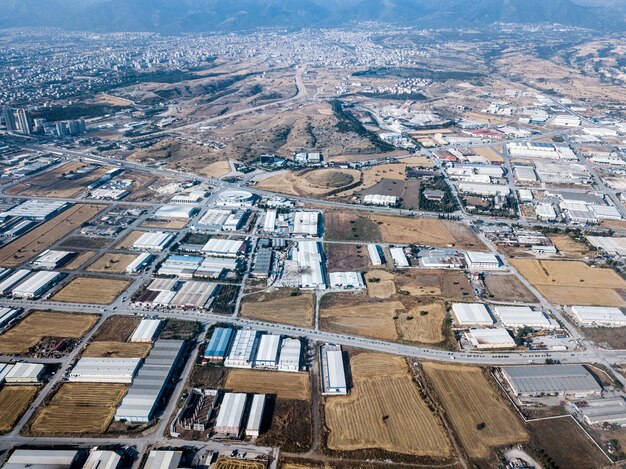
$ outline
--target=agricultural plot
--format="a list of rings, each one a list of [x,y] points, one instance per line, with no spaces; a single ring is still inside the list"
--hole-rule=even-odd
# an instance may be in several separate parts
[[[351,367],[354,386],[350,395],[326,399],[324,410],[326,424],[329,430],[327,445],[330,450],[351,451],[365,449],[379,449],[392,453],[399,453],[439,459],[449,458],[452,454],[451,446],[441,424],[423,399],[411,376],[404,358],[373,353],[362,353],[351,359]]]
[[[234,369],[229,371],[224,388],[237,392],[271,394],[275,395],[280,399],[287,399],[304,401],[310,398],[310,388],[309,375],[306,373],[298,373],[271,371],[250,370],[244,369]]]
[[[515,301],[528,303],[537,302],[538,300],[515,275],[498,275],[490,274],[484,276],[484,282],[491,299],[495,301]]]
[[[99,316],[92,314],[80,314],[34,311],[16,325],[0,336],[0,354],[25,354],[45,337],[65,338],[78,339],[87,333],[98,321]]]
[[[26,410],[36,395],[39,388],[35,386],[5,386],[0,389],[0,434],[6,433],[12,430],[15,425]]]
[[[15,267],[33,258],[45,250],[72,231],[78,228],[85,222],[92,218],[106,207],[102,205],[92,204],[76,204],[50,220],[44,223],[0,249],[0,264],[5,267]]]
[[[247,460],[241,459],[219,458],[216,462],[214,466],[215,469],[264,469],[267,467],[266,463],[259,461]]]
[[[413,296],[422,297],[436,297],[448,301],[455,301],[466,300],[473,297],[473,291],[468,279],[463,272],[458,271],[438,270],[406,270],[401,273],[396,275],[396,280],[397,289],[408,293]]]
[[[61,242],[57,247],[68,249],[74,249],[95,250],[103,248],[110,242],[110,238],[102,237],[74,236],[70,236]],[[93,256],[96,253],[91,253],[93,258]]]
[[[394,281],[395,277],[393,273],[381,270],[373,270],[368,272],[364,275],[368,296],[375,298],[384,299],[389,298],[396,293],[396,286]]]
[[[85,251],[86,252],[81,252],[73,259],[69,263],[64,266],[64,269],[69,271],[78,269],[88,261],[92,259],[96,254],[95,252]]]
[[[488,458],[493,448],[528,441],[528,436],[522,423],[503,397],[499,396],[490,382],[486,378],[482,369],[475,367],[449,365],[431,362],[422,364],[426,375],[433,385],[450,421],[469,456],[476,459]]]
[[[132,231],[116,245],[115,245],[114,249],[121,250],[127,250],[132,248],[134,243],[146,232],[138,231]]]
[[[589,247],[585,243],[577,241],[565,234],[553,235],[548,236],[550,240],[555,246],[561,254],[568,257],[579,258],[588,256],[592,254],[589,250]]]
[[[495,148],[489,147],[474,147],[473,150],[475,153],[492,163],[500,163],[504,162],[502,155]]]
[[[106,430],[114,416],[117,407],[121,401],[127,389],[126,385],[107,383],[63,383],[49,403],[39,410],[30,427],[31,433],[41,435],[78,434],[100,434]]]
[[[299,292],[291,290],[279,290],[281,291],[270,293],[262,293],[252,294],[244,297],[241,306],[240,316],[244,317],[248,317],[273,322],[278,322],[298,326],[309,327],[313,324],[314,306],[315,299],[313,294],[309,292]]]
[[[93,263],[87,267],[86,271],[100,273],[124,273],[127,266],[137,258],[138,256],[134,254],[127,254],[105,253]]]
[[[143,228],[170,229],[181,229],[185,227],[188,223],[187,219],[179,219],[167,219],[169,220],[161,219],[148,219],[140,225]]]
[[[76,303],[103,304],[101,305],[111,304],[130,285],[130,281],[90,277],[75,277],[52,297],[53,301]]]
[[[369,264],[369,256],[365,246],[346,244],[337,244],[329,243],[324,246],[327,259],[329,272],[359,271],[367,268]]]
[[[378,225],[366,217],[350,211],[328,211],[324,213],[324,228],[325,236],[326,240],[347,241],[381,242],[383,239]]]
[[[97,342],[92,342],[87,346],[82,354],[83,357],[112,358],[145,358],[149,353],[151,349],[151,343],[135,343],[111,341],[95,341]]]
[[[574,261],[543,261],[527,259],[512,259],[511,264],[552,303],[565,305],[626,306],[626,302],[622,295],[626,287],[626,281],[611,269],[605,268],[593,268],[582,262]]]

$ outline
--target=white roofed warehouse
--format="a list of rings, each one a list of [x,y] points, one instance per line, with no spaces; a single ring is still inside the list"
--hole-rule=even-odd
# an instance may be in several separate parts
[[[17,362],[8,372],[5,377],[5,383],[10,384],[38,383],[42,374],[43,374],[45,368],[43,364],[21,362]]]
[[[149,454],[143,469],[173,469],[178,468],[183,455],[182,451],[156,450],[152,450]]]
[[[135,375],[141,364],[141,359],[137,358],[95,358],[85,357],[80,359],[69,374],[69,381],[76,382],[120,383],[125,384],[131,384]]]
[[[580,306],[572,306],[571,310],[574,317],[581,325],[589,327],[601,326],[604,327],[615,327],[626,326],[626,316],[621,309],[614,307]]]
[[[247,398],[247,394],[243,393],[225,393],[221,404],[214,428],[214,431],[219,434],[224,435],[238,436],[241,434],[244,412]]]
[[[310,289],[326,289],[325,270],[323,259],[323,253],[321,244],[315,241],[299,241],[296,248],[293,249],[292,258],[297,261],[300,270],[301,282],[301,288]]]
[[[12,295],[14,298],[33,299],[40,297],[50,289],[54,285],[60,281],[63,276],[60,272],[39,271],[32,275],[12,290]]]
[[[487,253],[467,251],[465,254],[467,265],[470,270],[494,270],[499,269],[501,263],[497,256],[491,253]]]
[[[573,364],[575,365],[530,365],[502,367],[502,375],[515,394],[523,396],[558,395],[581,397],[591,395],[600,394],[603,389],[583,365]]]
[[[493,325],[494,321],[486,306],[484,304],[476,303],[453,303],[452,308],[457,324],[461,326],[470,325],[485,325],[483,326]]]
[[[133,244],[133,249],[139,250],[159,252],[163,251],[172,240],[174,237],[171,233],[159,232],[147,232],[140,236]]]
[[[37,469],[69,469],[79,460],[79,452],[75,450],[59,450],[37,449],[16,449],[11,455],[3,466],[3,469],[24,469],[28,468]]]
[[[241,368],[252,368],[256,354],[258,343],[258,335],[257,331],[249,329],[242,329],[237,332],[229,353],[223,364],[228,367]]]
[[[281,345],[278,366],[278,371],[298,372],[300,368],[300,360],[302,345],[299,339],[285,338]]]
[[[260,340],[259,345],[254,364],[255,368],[276,369],[278,365],[279,347],[282,338],[278,335],[272,334],[262,334]]]
[[[474,347],[478,349],[495,349],[514,348],[516,345],[514,340],[505,328],[492,328],[490,329],[471,329],[464,334],[467,341]]]
[[[157,319],[142,319],[130,338],[130,342],[146,342],[150,343],[154,341],[160,326],[161,321]]]
[[[558,324],[552,321],[541,311],[537,311],[528,306],[496,306],[494,309],[496,314],[500,319],[505,327],[516,329],[527,327],[538,329],[555,329]]]
[[[265,407],[265,402],[266,398],[265,394],[255,394],[253,397],[245,432],[247,437],[258,437],[260,433],[263,420],[263,416]]]
[[[343,395],[347,394],[347,385],[344,365],[343,360],[343,353],[340,346],[330,345],[326,345],[321,348],[321,358],[320,365],[322,369],[322,395]]]

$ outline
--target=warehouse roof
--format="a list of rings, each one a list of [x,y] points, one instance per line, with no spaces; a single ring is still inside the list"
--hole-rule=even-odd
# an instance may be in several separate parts
[[[143,234],[134,242],[133,247],[136,248],[143,248],[147,249],[154,248],[162,248],[168,244],[173,237],[172,233],[158,232],[148,232]]]
[[[214,330],[210,340],[205,350],[204,355],[206,357],[223,357],[227,354],[229,346],[233,337],[234,329],[225,327],[216,327]]]
[[[10,292],[13,287],[14,287],[31,273],[33,271],[26,269],[21,269],[16,271],[6,278],[0,283],[0,294],[6,294]]]
[[[5,363],[0,363],[0,385],[4,382],[6,375],[10,372],[14,365]]]
[[[222,255],[235,256],[241,252],[245,250],[245,241],[234,239],[231,240],[227,239],[212,238],[202,247],[202,252],[210,253],[218,255]]]
[[[94,450],[90,454],[82,469],[115,469],[118,465],[121,459],[119,455],[113,451]]]
[[[130,383],[135,375],[141,363],[141,358],[113,358],[107,357],[103,358],[89,357],[84,357],[79,360],[70,373],[69,377],[69,381],[89,382],[109,382]]]
[[[32,199],[34,200],[28,200],[0,214],[0,218],[11,216],[44,220],[53,214],[61,211],[69,206],[68,202],[56,201],[46,201]]]
[[[294,367],[298,368],[299,366],[301,351],[302,346],[300,340],[291,338],[285,338],[282,343],[279,356],[279,361],[278,368],[290,367]]]
[[[474,347],[494,347],[502,348],[515,347],[515,342],[506,329],[497,327],[499,328],[483,329],[470,329],[466,334],[467,338]]]
[[[243,417],[247,395],[244,393],[225,393],[222,401],[215,425],[215,428],[223,427],[230,428],[239,428],[241,424]]]
[[[257,331],[250,329],[242,329],[237,332],[229,354],[229,359],[234,360],[252,360],[252,356],[255,351],[255,346],[257,338]]]
[[[44,369],[44,364],[21,362],[17,362],[13,367],[7,374],[5,377],[6,381],[12,380],[37,379]]]
[[[16,449],[2,468],[4,469],[42,468],[59,469],[69,468],[76,459],[78,455],[78,451],[72,450],[48,450],[26,449]]]
[[[499,266],[500,262],[497,256],[491,253],[485,253],[479,252],[469,251],[465,253],[467,259],[469,263],[474,264],[498,264]]]
[[[298,234],[304,234],[312,236],[317,236],[319,228],[319,212],[309,212],[299,211],[294,214],[294,222],[293,233]]]
[[[515,391],[519,394],[562,393],[587,392],[600,392],[601,388],[592,375],[581,365],[576,364],[574,365],[538,365],[516,366],[505,367],[502,369]]]
[[[149,342],[153,341],[160,326],[161,321],[157,319],[142,319],[141,321],[133,333],[130,339],[131,342],[145,341]]]
[[[191,217],[194,212],[198,210],[198,206],[182,205],[172,204],[174,205],[166,205],[162,206],[154,213],[154,217],[167,219],[174,218],[180,218],[187,219]]]
[[[327,370],[329,387],[334,389],[341,388],[346,388],[346,381],[343,360],[343,354],[341,350],[326,350],[327,362]]]
[[[494,323],[493,319],[484,304],[474,303],[454,303],[452,306],[453,311],[457,319],[457,321],[460,325],[473,324],[489,325]]]
[[[247,432],[259,432],[261,427],[263,414],[265,403],[266,398],[265,394],[255,394],[253,397],[251,407],[247,424],[246,429]]]
[[[332,288],[353,288],[357,289],[364,288],[364,283],[360,272],[333,272],[329,274],[330,286]]]
[[[622,323],[626,322],[626,316],[620,308],[614,307],[582,306],[571,306],[572,311],[579,321],[585,323],[603,323],[607,324],[614,323]]]
[[[41,271],[35,273],[24,281],[14,288],[12,294],[18,296],[35,295],[41,291],[44,287],[48,286],[53,282],[61,277],[62,273],[53,271]]]
[[[174,451],[152,450],[149,454],[143,469],[172,469],[177,468],[182,458],[182,451]]]
[[[263,334],[260,339],[259,345],[256,358],[256,362],[270,362],[274,363],[277,361],[280,341],[281,339],[280,335],[272,334]]]
[[[495,312],[500,318],[505,326],[523,326],[546,327],[550,327],[552,324],[542,311],[536,311],[527,306],[495,306]]]

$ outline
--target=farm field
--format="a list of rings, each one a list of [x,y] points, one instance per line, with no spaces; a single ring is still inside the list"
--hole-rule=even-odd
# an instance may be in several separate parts
[[[85,222],[91,219],[104,209],[105,205],[89,204],[77,204],[72,206],[50,220],[44,223],[0,249],[0,264],[5,267],[15,267],[33,258],[45,250],[72,231],[78,228]]]
[[[307,170],[296,172],[284,172],[260,181],[257,185],[257,188],[291,195],[306,196],[327,196],[337,192],[339,193],[353,184],[359,183],[361,179],[361,172],[357,170],[347,169],[318,169],[314,170]]]
[[[248,295],[242,299],[240,315],[243,317],[247,317],[274,322],[278,322],[298,326],[310,327],[313,323],[314,307],[314,297],[312,293],[308,292],[300,292],[295,296],[289,295],[293,290],[288,289],[270,293],[260,293]]]
[[[85,252],[81,252],[73,259],[67,264],[63,268],[66,270],[73,270],[77,269],[90,260],[96,255],[96,252],[86,251]]]
[[[504,161],[502,155],[498,152],[498,148],[486,147],[474,147],[473,150],[475,153],[493,163],[500,163]]]
[[[130,285],[130,281],[90,277],[75,277],[52,297],[53,301],[76,303],[104,304],[110,304]]]
[[[329,429],[327,445],[329,449],[347,451],[376,448],[392,453],[399,453],[432,458],[449,458],[452,454],[451,446],[441,424],[422,398],[416,385],[413,381],[404,358],[374,353],[360,353],[350,360],[354,386],[348,396],[337,396],[326,400],[324,410],[326,423]]]
[[[31,433],[42,435],[73,434],[99,434],[105,431],[114,416],[116,409],[126,392],[127,386],[119,384],[105,383],[63,383],[49,403],[39,410],[31,424],[30,429]]]
[[[5,386],[0,389],[0,434],[6,433],[12,430],[15,425],[26,410],[38,392],[39,388],[35,386]]]
[[[548,237],[553,244],[555,245],[559,252],[568,257],[578,258],[587,256],[591,254],[587,245],[582,242],[577,241],[565,234],[558,235],[549,235]]]
[[[97,341],[89,343],[82,354],[83,357],[125,358],[145,358],[149,353],[151,349],[151,343],[135,343],[111,341]]]
[[[79,314],[52,312],[34,311],[16,325],[0,336],[0,354],[25,354],[45,337],[68,338],[78,339],[87,333],[98,321],[99,316],[94,314]]]
[[[364,275],[368,296],[375,298],[384,299],[389,298],[396,293],[396,287],[394,281],[395,277],[393,273],[381,270],[371,270]]]
[[[107,341],[126,342],[130,337],[142,319],[136,316],[130,316],[116,315],[110,317],[105,320],[92,337],[92,341]]]
[[[116,245],[115,245],[114,249],[121,250],[127,250],[132,248],[135,241],[136,241],[146,232],[138,231],[132,231]]]
[[[223,458],[219,458],[216,462],[214,466],[215,469],[264,469],[268,466],[263,462],[251,460],[237,459]]]
[[[521,421],[504,398],[498,395],[493,384],[487,380],[482,369],[477,367],[451,365],[430,362],[422,364],[427,377],[432,384],[463,446],[471,458],[480,459],[489,458],[492,448],[528,441],[528,436]]]
[[[537,302],[538,300],[515,275],[501,275],[489,274],[484,276],[484,283],[489,293],[494,301],[502,301]]]
[[[618,306],[626,306],[626,302],[621,294],[626,287],[626,282],[616,273],[612,270],[607,268],[592,268],[582,262],[574,261],[543,261],[527,259],[511,259],[511,264],[552,303],[572,305]]]
[[[437,344],[442,342],[446,339],[443,330],[443,324],[447,315],[444,304],[440,302],[434,302],[427,304],[419,305],[409,310],[407,314],[400,315],[396,325],[399,337],[404,338],[409,338],[413,341],[426,344]]]
[[[87,267],[86,271],[90,272],[105,273],[124,273],[127,266],[139,256],[132,254],[127,254],[105,253],[94,262]]]
[[[308,400],[310,396],[310,388],[309,375],[304,372],[300,373],[239,369],[234,369],[229,371],[224,388],[239,392],[274,394],[280,399]]]
[[[418,270],[413,269],[403,271],[395,276],[397,289],[408,292],[411,295],[419,297],[437,297],[449,301],[455,301],[466,300],[473,297],[473,291],[468,279],[463,272],[458,271],[440,270]]]
[[[97,250],[106,247],[109,242],[110,242],[110,238],[100,237],[76,236],[70,236],[61,242],[58,247],[62,248],[71,249]],[[93,258],[93,256],[96,253],[91,253]]]
[[[401,159],[402,163],[412,167],[426,168],[430,168],[435,167],[431,160],[427,157],[421,156],[412,156],[410,157]]]
[[[178,219],[170,219],[166,220],[162,219],[148,219],[141,224],[140,226],[144,228],[169,229],[183,229],[188,223],[187,219],[176,218]]]
[[[324,213],[325,239],[337,241],[352,241],[381,242],[383,239],[378,225],[366,217],[360,215],[352,211],[328,211]]]
[[[359,271],[367,268],[369,264],[369,255],[365,246],[361,246],[346,244],[337,244],[329,243],[324,246],[325,252],[328,262],[328,272]]]

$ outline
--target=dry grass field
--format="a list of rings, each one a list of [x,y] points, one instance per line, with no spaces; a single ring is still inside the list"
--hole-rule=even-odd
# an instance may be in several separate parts
[[[562,235],[550,235],[548,237],[560,252],[567,257],[573,257],[575,258],[587,256],[591,254],[587,245],[581,242],[574,240],[569,236],[564,234]]]
[[[368,218],[352,211],[326,211],[324,214],[324,223],[325,233],[324,235],[327,240],[350,241],[381,242],[383,240],[379,226],[374,222]]]
[[[132,231],[113,248],[120,250],[127,250],[132,248],[135,241],[136,241],[146,232],[138,231]]]
[[[76,303],[104,304],[111,304],[129,286],[131,282],[124,280],[120,280],[91,277],[75,277],[52,297],[53,301]]]
[[[14,267],[23,263],[31,259],[45,250],[72,231],[78,228],[85,222],[91,219],[104,209],[105,205],[89,204],[76,204],[50,220],[44,223],[0,249],[0,265],[7,267]]]
[[[231,172],[231,168],[229,162],[225,160],[226,161],[218,161],[210,164],[202,168],[198,172],[202,175],[213,178],[220,178],[226,175]]]
[[[453,247],[464,250],[486,251],[486,248],[474,234],[463,224],[456,222],[431,218],[409,218],[379,215],[372,215],[371,220],[378,224],[382,235],[383,241],[393,243],[417,244],[441,247]]]
[[[151,343],[136,343],[109,341],[97,341],[95,342],[91,342],[85,349],[82,355],[84,357],[125,358],[145,358],[149,353],[151,349]]]
[[[320,306],[320,325],[322,329],[337,332],[377,338],[387,340],[396,340],[398,336],[394,318],[397,318],[399,313],[405,311],[404,305],[398,301],[359,301],[355,299],[349,302],[342,301],[341,304],[328,307]]]
[[[401,273],[396,275],[396,283],[398,290],[406,291],[411,295],[418,297],[435,297],[450,301],[466,300],[473,297],[473,291],[468,279],[463,272],[458,271],[440,270],[413,270],[406,270]]]
[[[396,292],[396,288],[393,274],[389,272],[381,270],[373,270],[366,273],[364,276],[367,288],[368,296],[375,298],[386,299],[392,297]]]
[[[105,253],[93,263],[87,267],[86,271],[90,272],[105,273],[124,273],[127,266],[138,257],[138,255],[132,254],[127,254]]]
[[[490,274],[484,276],[484,283],[489,293],[494,301],[509,301],[528,302],[530,303],[539,301],[538,300],[515,275],[500,275]]]
[[[148,219],[140,225],[143,228],[168,229],[172,229],[176,230],[184,228],[189,222],[187,219],[176,218],[172,219]]]
[[[90,260],[97,254],[91,251],[84,251],[86,252],[81,252],[73,259],[67,264],[64,267],[65,270],[73,270],[77,269]]]
[[[314,306],[315,299],[313,294],[309,292],[299,292],[296,296],[291,296],[292,290],[288,289],[270,293],[264,293],[252,294],[244,297],[241,306],[240,316],[247,317],[273,322],[278,322],[298,326],[309,327],[313,324]]]
[[[136,316],[115,315],[107,318],[94,334],[92,338],[93,341],[105,341],[126,342],[130,337],[142,319]]]
[[[87,333],[98,321],[99,316],[94,314],[79,314],[52,312],[34,311],[16,325],[0,336],[0,354],[25,354],[45,337],[66,338],[78,339]]]
[[[550,301],[557,304],[570,305],[621,306],[626,306],[626,302],[619,291],[626,289],[626,282],[616,273],[612,270],[607,268],[593,268],[582,262],[574,261],[543,261],[527,259],[511,259],[511,264]]]
[[[357,271],[365,269],[369,266],[369,255],[366,247],[360,245],[338,244],[329,243],[324,246],[325,252],[327,259],[329,272]]]
[[[407,314],[401,314],[396,322],[399,337],[425,344],[437,344],[443,342],[445,338],[442,326],[447,314],[444,304],[440,302],[434,302],[429,304],[420,305],[409,310]]]
[[[489,147],[474,147],[473,150],[475,153],[493,163],[500,163],[504,161],[502,155],[495,148]]]
[[[267,466],[265,462],[250,460],[237,459],[223,458],[219,458],[214,465],[214,469],[265,469]]]
[[[425,168],[430,168],[435,167],[431,160],[427,157],[421,156],[412,156],[410,157],[401,159],[402,163],[406,164],[407,166]]]
[[[41,435],[78,434],[99,434],[105,431],[113,418],[117,407],[125,394],[127,386],[119,384],[105,383],[63,383],[49,403],[40,409],[32,423],[30,429],[31,433]]]
[[[257,188],[291,195],[304,196],[325,196],[335,191],[341,191],[341,189],[361,180],[361,172],[357,170],[341,169],[318,169],[311,171],[306,170],[298,172],[284,172],[262,180],[257,184]]]
[[[12,430],[14,426],[26,410],[36,395],[39,388],[35,386],[5,386],[0,389],[0,434],[6,433]]]
[[[303,372],[299,373],[255,370],[239,369],[234,369],[229,371],[224,387],[235,392],[274,394],[280,399],[308,400],[310,397],[310,388],[309,375]]]
[[[417,387],[413,381],[404,358],[373,353],[362,353],[351,359],[351,367],[354,386],[349,395],[330,398],[325,401],[325,420],[329,430],[327,445],[330,449],[346,451],[364,449],[377,448],[393,453],[399,453],[432,458],[446,458],[452,455],[451,446],[441,424],[421,397]]]
[[[494,385],[487,380],[482,369],[475,367],[450,365],[430,362],[423,364],[424,371],[434,387],[450,421],[469,456],[476,459],[489,458],[492,448],[528,441],[528,436],[521,421],[510,407],[508,402],[495,391]]]

